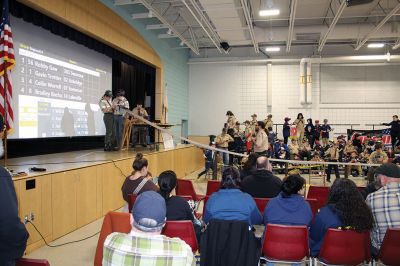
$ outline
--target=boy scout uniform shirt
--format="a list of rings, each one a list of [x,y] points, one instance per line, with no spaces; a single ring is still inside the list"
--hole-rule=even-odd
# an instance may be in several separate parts
[[[297,119],[294,121],[294,125],[295,123],[297,130],[298,128],[298,132],[300,130],[304,130],[304,119]]]
[[[128,111],[129,109],[129,104],[128,100],[124,97],[122,96],[118,96],[120,97],[116,97],[112,102],[116,107],[114,113],[114,115],[125,115],[127,109]]]
[[[350,145],[346,145],[344,149],[344,153],[346,154],[351,153],[357,150],[355,148],[351,143]]]
[[[372,152],[369,158],[369,163],[377,164],[381,164],[386,163],[388,162],[388,158],[387,154],[383,151],[375,151],[373,152]],[[378,159],[383,159],[380,161],[378,161]]]
[[[299,148],[298,144],[296,144],[290,143],[288,146],[290,153],[291,154],[298,155],[299,153]]]
[[[255,128],[258,123],[258,121],[256,120],[254,121],[253,119],[250,123],[251,128],[252,132],[255,132]]]
[[[234,141],[232,137],[228,134],[222,134],[224,135],[220,134],[222,135],[218,135],[215,140],[216,144],[221,148],[228,148],[229,142],[230,142]]]
[[[339,158],[339,149],[334,147],[332,147],[327,150],[327,154],[330,155],[330,160],[336,160],[336,162]]]
[[[269,146],[268,141],[268,137],[264,130],[260,129],[257,134],[256,137],[256,139],[254,143],[254,152],[263,152],[268,150]]]
[[[236,124],[236,120],[235,116],[229,116],[227,121],[228,127],[229,128],[234,128]]]
[[[111,109],[107,110],[105,109],[112,108],[112,104],[107,100],[103,98],[102,98],[99,103],[100,108],[103,113],[113,113],[113,110]]]
[[[265,128],[268,129],[269,127],[273,128],[273,121],[271,119],[267,119],[263,122],[265,123]]]
[[[138,107],[136,107],[131,111],[136,115],[138,115],[142,117],[148,117],[148,113],[147,112],[144,108],[140,108],[140,110],[140,112]]]

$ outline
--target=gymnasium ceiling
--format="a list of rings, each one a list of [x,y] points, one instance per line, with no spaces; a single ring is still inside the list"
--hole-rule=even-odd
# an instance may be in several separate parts
[[[157,32],[159,39],[169,39],[173,49],[190,49],[192,57],[229,56],[245,56],[292,57],[343,55],[400,53],[400,0],[375,0],[367,4],[352,6],[347,6],[344,0],[109,0],[131,15],[132,19],[141,20],[146,26],[147,30]],[[262,6],[271,9],[279,9],[280,14],[275,16],[262,17],[258,14]],[[368,43],[384,43],[384,47],[375,49],[367,48]],[[266,52],[265,48],[275,46],[281,47],[279,52]],[[231,48],[228,52],[221,48],[220,42],[227,42]]]

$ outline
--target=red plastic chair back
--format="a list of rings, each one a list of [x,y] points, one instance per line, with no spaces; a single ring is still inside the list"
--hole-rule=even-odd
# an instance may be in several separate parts
[[[317,200],[316,207],[319,209],[323,207],[326,203],[328,198],[329,192],[329,187],[317,186],[310,186],[308,192],[306,199],[310,198],[315,199]]]
[[[163,234],[169,237],[175,237],[179,238],[185,242],[191,247],[193,252],[197,251],[198,247],[197,239],[192,221],[186,220],[182,220],[184,221],[167,221],[163,229],[162,235]]]
[[[311,198],[307,198],[306,200],[309,204],[313,214],[313,216],[315,216],[319,209],[319,204],[317,199]]]
[[[128,203],[129,213],[131,213],[132,209],[137,197],[137,195],[132,194],[128,194]]]
[[[50,266],[49,262],[47,260],[43,259],[34,259],[22,258],[17,260],[15,265],[18,266]]]
[[[254,198],[256,204],[261,214],[263,215],[265,208],[268,203],[270,199],[268,198]]]
[[[114,232],[129,233],[132,227],[130,223],[130,213],[112,212],[108,212],[104,218],[97,245],[94,263],[95,266],[102,266],[103,251],[104,241],[108,235]]]
[[[267,224],[266,229],[264,233],[264,241],[262,249],[262,252],[267,259],[277,261],[298,262],[302,261],[305,257],[309,257],[308,230],[306,226],[291,226],[271,224]]]
[[[217,180],[208,180],[207,185],[206,195],[211,195],[213,193],[218,191],[220,187],[221,182]]]
[[[353,230],[346,230],[334,229],[330,228],[326,232],[319,255],[319,259],[323,261],[328,264],[345,265],[357,265],[369,261],[371,257],[370,250],[371,245],[369,232],[357,232]]]
[[[378,257],[380,261],[384,263],[386,265],[400,265],[400,228],[389,228],[386,232],[385,236],[380,249]]]
[[[195,191],[194,187],[191,180],[178,179],[177,182],[176,191],[176,195],[180,196],[181,195],[190,195],[196,201],[198,201],[202,199],[202,198],[197,195]]]
[[[186,201],[191,200],[193,200],[192,196],[188,195],[179,195],[179,197],[180,197],[186,200]]]

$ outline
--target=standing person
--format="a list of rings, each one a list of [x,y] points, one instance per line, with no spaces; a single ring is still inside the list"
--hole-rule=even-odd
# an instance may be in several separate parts
[[[268,137],[265,131],[265,126],[264,122],[260,121],[259,120],[255,130],[256,133],[253,139],[254,147],[254,152],[258,154],[259,155],[263,155],[265,156],[269,147],[268,141]]]
[[[297,115],[297,119],[293,122],[293,125],[296,125],[297,133],[297,140],[301,143],[304,137],[304,128],[305,124],[303,115],[304,114],[300,113]]]
[[[207,174],[207,173],[211,168],[213,172],[213,176],[214,176],[214,172],[215,170],[213,166],[214,165],[215,155],[215,151],[207,149],[204,149],[203,152],[205,160],[205,170],[204,170],[198,174],[198,178],[200,178],[202,175]],[[214,148],[215,148],[215,142],[211,142],[209,145]]]
[[[216,143],[218,148],[228,151],[228,149],[229,143],[234,141],[234,139],[228,134],[227,133],[227,129],[225,128],[223,128],[221,134],[216,137],[215,140]],[[220,154],[223,159],[224,167],[228,166],[229,164],[229,154],[225,152],[221,152]]]
[[[305,128],[305,134],[309,144],[310,144],[311,148],[315,147],[314,146],[315,136],[315,128],[313,124],[313,122],[311,118],[310,118],[308,119],[307,120],[307,124]]]
[[[273,144],[275,143],[276,135],[271,126],[270,128],[269,126],[268,131],[268,140],[269,144],[268,157],[272,157],[274,153],[274,148]]]
[[[234,115],[231,111],[227,111],[226,115],[227,117],[227,128],[229,129],[233,129],[235,126],[237,121],[235,116]]]
[[[338,143],[336,142],[337,143],[332,144],[326,152],[326,157],[328,157],[328,161],[331,162],[338,162],[339,158],[339,152]],[[335,171],[336,178],[339,179],[340,177],[339,172],[338,165],[334,164],[336,165],[329,164],[327,170],[327,182],[331,182],[330,180],[330,176],[333,168],[334,172]]]
[[[252,130],[252,132],[255,132],[255,129],[258,122],[257,119],[257,114],[254,114],[250,117],[252,117],[252,119],[250,123]]]
[[[309,237],[310,239],[310,246],[311,256],[316,257],[320,250],[325,234],[329,228],[336,228],[340,227],[345,228],[350,228],[359,232],[372,230],[374,221],[371,211],[368,207],[357,187],[353,181],[349,179],[337,179],[332,185],[330,189],[327,204],[319,210],[311,224]]]
[[[249,121],[247,120],[244,122],[245,126],[245,132],[244,132],[246,143],[245,142],[246,148],[247,155],[248,153],[249,155],[252,150],[252,134],[253,132]]]
[[[132,140],[132,147],[135,147],[137,143],[139,143],[146,148],[147,144],[148,130],[148,126],[146,125],[137,126],[133,125]],[[144,118],[144,119],[148,119],[150,117],[149,116],[141,101],[137,101],[137,106],[131,111],[135,114]],[[140,121],[139,122],[140,124],[144,124]]]
[[[400,191],[400,168],[394,164],[390,163],[382,164],[375,172],[375,175],[377,179],[378,187],[383,187],[378,190],[368,195],[366,199],[366,203],[370,207],[375,223],[371,233],[371,237],[373,250],[372,251],[373,255],[377,255],[382,243],[387,230],[390,227],[400,227],[400,197],[399,199]]]
[[[111,103],[115,106],[114,115],[115,133],[117,145],[118,149],[120,149],[122,140],[124,117],[126,110],[129,110],[129,104],[128,100],[124,97],[125,93],[125,91],[120,89],[117,93],[116,97]]]
[[[115,140],[114,141],[115,136],[114,131],[114,115],[113,115],[115,107],[111,101],[112,95],[112,94],[111,90],[106,90],[104,94],[99,103],[100,108],[104,115],[103,118],[106,130],[104,144],[105,142],[104,151],[110,151],[115,150],[114,144]]]
[[[290,136],[290,128],[289,121],[292,119],[288,117],[285,117],[284,121],[285,121],[283,125],[283,132],[284,144],[287,144],[288,143],[288,139]]]
[[[328,144],[330,136],[329,137],[329,132],[333,130],[332,129],[330,125],[328,123],[328,119],[324,119],[323,121],[324,123],[321,127],[321,134],[323,147],[324,147]]]
[[[0,265],[10,266],[15,264],[15,260],[21,258],[24,253],[29,235],[25,227],[21,222],[18,216],[18,204],[15,189],[11,175],[4,167],[0,166],[0,200],[1,204],[0,221]]]
[[[147,191],[138,196],[132,209],[132,213],[130,220],[132,227],[130,233],[113,232],[106,238],[104,244],[102,266],[127,265],[143,266],[152,265],[181,265],[183,266],[192,265],[194,258],[191,248],[182,240],[178,238],[170,238],[160,234],[166,222],[167,209],[165,199],[155,191]]]
[[[268,118],[264,121],[265,125],[265,128],[269,129],[270,127],[273,128],[272,114],[270,114],[266,117]]]
[[[396,145],[400,143],[400,121],[398,117],[398,115],[393,115],[393,121],[389,123],[382,123],[382,125],[391,126],[391,130],[390,132],[392,144],[392,149],[394,150],[396,146]]]
[[[319,122],[319,120],[315,120],[314,133],[314,144],[315,142],[315,141],[319,141],[320,140],[321,132],[321,126]]]

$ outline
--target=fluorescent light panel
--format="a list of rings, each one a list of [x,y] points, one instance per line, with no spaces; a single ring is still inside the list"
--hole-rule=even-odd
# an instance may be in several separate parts
[[[268,52],[279,52],[280,51],[280,47],[267,47],[264,49]]]
[[[263,9],[265,10],[260,10],[259,13],[260,16],[275,16],[280,14],[280,10],[278,9]]]
[[[382,48],[386,45],[383,43],[370,43],[369,45],[368,43],[368,48]]]

